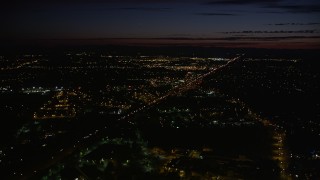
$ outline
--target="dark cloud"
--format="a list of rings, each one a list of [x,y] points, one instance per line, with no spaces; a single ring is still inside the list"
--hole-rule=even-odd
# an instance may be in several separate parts
[[[175,34],[170,34],[166,37],[172,37],[170,38],[179,37],[192,37],[193,35],[194,34],[182,33],[173,33]]]
[[[301,26],[316,25],[320,25],[320,23],[277,23],[273,24],[267,24],[267,25],[282,26],[290,25],[295,26]]]
[[[320,36],[283,36],[279,37],[244,37],[240,39],[245,40],[257,40],[262,41],[260,40],[265,41],[274,41],[289,40],[293,40],[300,39],[298,40],[305,39],[320,39]],[[239,38],[238,40],[240,40]]]
[[[115,40],[119,39],[124,40],[163,40],[182,41],[239,41],[243,40],[258,41],[275,41],[286,40],[305,39],[320,39],[320,36],[282,36],[262,37],[253,37],[244,36],[240,37],[231,37],[211,38],[202,38],[182,37],[171,37],[151,38],[109,38],[103,39],[105,38],[98,39],[101,40],[111,40],[109,39]]]
[[[213,5],[255,5],[262,8],[267,9],[278,10],[289,13],[319,13],[320,11],[320,4],[310,0],[306,0],[303,2],[288,1],[282,0],[231,0],[212,0],[207,2],[204,4]],[[268,13],[280,13],[282,12],[272,11]]]
[[[140,4],[164,3],[193,3],[197,4],[218,5],[238,5],[255,4],[259,4],[270,5],[278,3],[284,1],[282,0],[260,0],[262,1],[256,0],[45,0],[47,1],[39,0],[27,0],[29,1],[23,0],[9,0],[5,1],[1,1],[2,4],[9,4],[24,3],[28,4],[29,3],[45,3],[43,4],[50,3],[107,3],[124,4],[128,3],[133,4],[137,3]]]
[[[56,4],[54,3],[63,4],[82,4],[80,3],[89,4],[95,3],[112,4],[120,4],[124,5],[127,4],[136,5],[157,4],[161,3],[170,4],[178,3],[182,4],[189,3],[206,5],[213,6],[219,5],[223,6],[236,5],[254,5],[266,9],[273,11],[266,13],[280,13],[275,10],[293,13],[309,13],[320,12],[320,4],[312,0],[306,0],[303,2],[300,1],[301,4],[296,4],[298,3],[294,1],[282,0],[44,0],[27,0],[29,1],[23,0],[5,0],[0,2],[0,9],[12,8],[18,5],[31,5],[35,4],[39,5],[48,4]],[[212,13],[210,13],[203,13],[208,15]],[[148,9],[140,9],[143,10],[150,10]],[[158,11],[164,11],[163,9]],[[149,9],[153,12],[154,10]],[[10,7],[6,6],[9,5]]]
[[[150,3],[165,3],[188,2],[192,2],[196,3],[199,1],[193,0],[184,0],[186,1],[180,0],[45,0],[47,1],[39,0],[27,0],[29,1],[21,0],[8,0],[6,1],[1,1],[1,4],[8,4],[27,3],[25,4],[32,3],[44,3],[42,4],[51,3],[111,3],[122,4],[129,3],[133,4],[137,3],[141,3],[145,4]]]
[[[222,33],[229,34],[296,34],[300,33],[309,34],[319,33],[318,31],[314,30],[284,30],[269,31],[265,30],[266,31],[259,31],[261,30],[255,31],[250,30],[246,31],[238,31],[224,32]]]
[[[159,8],[143,7],[130,7],[126,8],[120,8],[116,10],[127,10],[131,11],[129,10],[136,11],[144,11],[159,12],[167,12],[171,10],[171,8]]]
[[[303,4],[299,5],[283,4],[278,4],[276,5],[271,5],[263,6],[264,8],[275,9],[284,10],[282,11],[293,13],[320,13],[320,4]]]
[[[195,13],[195,15],[206,16],[235,16],[238,14],[226,13]]]
[[[150,47],[155,46],[155,47],[164,46],[195,46],[212,47],[247,48],[255,48],[296,49],[320,49],[320,45],[318,40],[320,40],[320,36],[292,36],[270,37],[263,37],[232,37],[210,38],[200,38],[180,37],[172,38],[174,37],[152,38],[99,38],[91,39],[93,38],[85,39],[32,39],[33,44],[37,44],[43,46],[52,45],[56,46],[63,45],[103,45],[122,45],[129,46],[127,45],[138,46],[146,46]],[[30,39],[28,40],[20,40],[13,43],[20,44],[30,44]],[[12,40],[8,41],[3,40],[2,42],[7,42],[12,43]]]
[[[277,3],[283,1],[281,0],[215,0],[211,1],[205,3],[207,4],[214,5],[239,5],[256,4],[272,4]]]

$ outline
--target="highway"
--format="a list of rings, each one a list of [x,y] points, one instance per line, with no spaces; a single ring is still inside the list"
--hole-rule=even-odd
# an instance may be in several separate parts
[[[65,147],[59,151],[52,155],[52,157],[42,162],[35,163],[35,164],[30,166],[19,172],[12,174],[11,178],[18,179],[31,179],[39,173],[49,168],[62,161],[76,152],[93,144],[93,143],[101,141],[101,139],[105,137],[105,132],[108,128],[107,126],[98,128],[93,132],[86,135],[81,138],[73,144],[72,143],[69,147]],[[131,111],[127,114],[119,118],[118,117],[118,121],[125,121],[131,124],[131,125],[135,125],[135,123],[131,121],[132,117],[137,114],[144,111],[149,109],[155,105],[160,103],[171,97],[181,94],[189,90],[198,87],[202,83],[203,79],[212,75],[232,65],[238,61],[242,60],[244,55],[240,55],[230,60],[225,64],[215,68],[210,69],[210,71],[196,78],[186,82],[177,87],[174,88],[162,96],[157,98],[146,104]]]

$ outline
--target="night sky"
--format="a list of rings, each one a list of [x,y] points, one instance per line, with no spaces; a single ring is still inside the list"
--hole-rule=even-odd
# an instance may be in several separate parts
[[[71,41],[77,41],[100,44],[153,45],[194,45],[220,47],[250,47],[296,49],[294,48],[313,49],[320,49],[320,0],[207,0],[189,0],[185,1],[175,0],[69,0],[49,0],[44,2],[39,0],[22,1],[18,0],[2,2],[0,8],[1,22],[0,39],[7,41],[33,41],[37,40],[66,42]]]

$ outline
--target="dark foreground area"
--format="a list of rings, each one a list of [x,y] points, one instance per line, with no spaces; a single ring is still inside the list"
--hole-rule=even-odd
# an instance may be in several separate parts
[[[70,50],[60,49],[53,52],[39,52],[21,53],[11,52],[1,56],[0,84],[0,113],[2,121],[0,141],[0,174],[5,179],[172,179],[320,179],[320,91],[319,57],[317,52],[261,51],[247,50],[245,56],[238,54],[240,50],[228,51],[224,49],[215,50],[182,48],[177,52],[175,48],[143,49],[137,47],[123,52],[118,48],[103,50],[84,49]]]

